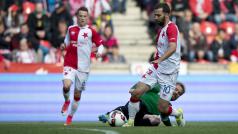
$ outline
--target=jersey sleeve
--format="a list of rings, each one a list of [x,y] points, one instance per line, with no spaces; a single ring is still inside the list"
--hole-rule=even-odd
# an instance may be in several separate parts
[[[70,43],[69,33],[69,29],[68,28],[64,41],[64,42],[67,47]]]
[[[173,23],[169,24],[169,25],[167,29],[167,32],[168,42],[175,42],[176,43],[177,42],[178,32],[176,25]]]
[[[93,29],[91,27],[92,33],[92,42],[95,43],[95,44],[98,48],[102,43],[102,40],[98,33]]]
[[[0,61],[1,63],[4,59],[2,55],[0,55]]]

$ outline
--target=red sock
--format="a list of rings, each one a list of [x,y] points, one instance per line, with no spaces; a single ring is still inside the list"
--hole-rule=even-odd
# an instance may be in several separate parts
[[[173,109],[172,110],[172,106],[169,106],[168,108],[167,115],[170,115],[171,114]]]

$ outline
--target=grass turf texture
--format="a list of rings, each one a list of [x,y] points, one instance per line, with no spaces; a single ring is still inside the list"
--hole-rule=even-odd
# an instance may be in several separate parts
[[[128,128],[110,127],[107,125],[101,123],[91,122],[84,122],[80,123],[74,122],[71,126],[65,127],[64,128],[63,123],[33,122],[21,122],[17,123],[5,122],[1,122],[0,125],[0,133],[3,134],[153,134],[157,133],[172,134],[238,134],[238,122],[188,122],[185,127],[181,128],[177,127],[166,127],[162,125],[158,127],[138,127]],[[102,130],[101,132],[99,131]],[[106,130],[107,132],[104,131]]]

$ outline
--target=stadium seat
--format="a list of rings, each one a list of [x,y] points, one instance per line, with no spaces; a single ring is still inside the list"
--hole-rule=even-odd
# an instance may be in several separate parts
[[[23,9],[23,15],[25,22],[27,19],[29,14],[30,14],[35,11],[35,4],[31,2],[27,1],[25,1],[25,3],[24,1],[22,5]]]
[[[212,43],[215,38],[216,35],[218,31],[217,25],[214,23],[206,21],[203,21],[200,26],[201,30],[201,31],[206,37],[207,43],[210,44]]]
[[[232,35],[234,33],[235,29],[235,23],[226,21],[222,23],[219,25],[219,28],[225,30],[228,35]]]
[[[35,4],[31,2],[25,1],[27,2],[23,2],[22,7],[23,5],[23,13],[25,14],[29,14],[33,12],[34,12],[35,8]]]

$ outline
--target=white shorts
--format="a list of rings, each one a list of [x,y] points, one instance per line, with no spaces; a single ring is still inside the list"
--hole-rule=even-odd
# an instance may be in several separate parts
[[[178,74],[178,72],[170,74],[165,74],[161,73],[155,69],[155,68],[151,66],[148,70],[142,77],[140,81],[150,86],[151,88],[152,89],[157,83],[160,84],[161,88],[160,87],[160,92],[159,94],[161,99],[168,101],[170,101],[172,97],[173,93],[174,89],[175,90]]]
[[[63,80],[68,79],[69,79],[73,82],[75,83],[75,90],[81,90],[79,91],[85,90],[86,83],[88,79],[89,73],[85,72],[81,72],[71,67],[67,67],[67,66],[62,69],[64,69],[63,74]]]

